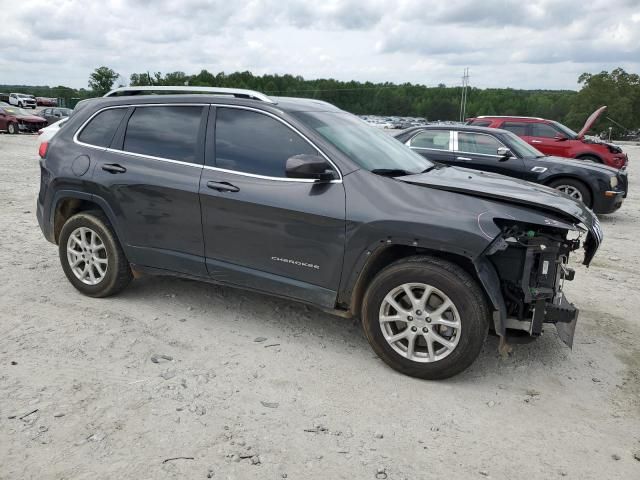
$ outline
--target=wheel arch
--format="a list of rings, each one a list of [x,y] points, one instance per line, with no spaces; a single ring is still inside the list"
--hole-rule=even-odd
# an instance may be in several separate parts
[[[586,157],[590,157],[596,159],[599,163],[604,164],[604,160],[600,154],[593,152],[581,152],[577,154],[576,154],[574,158],[579,159],[583,159]]]
[[[60,233],[65,222],[72,216],[83,211],[98,210],[104,214],[115,231],[119,239],[122,239],[115,220],[116,216],[106,202],[102,199],[94,195],[82,192],[70,191],[59,191],[56,194],[52,203],[53,206],[50,213],[50,222],[53,228],[53,238],[55,243],[58,244]]]
[[[545,179],[544,184],[545,186],[549,186],[556,181],[566,179],[579,182],[586,187],[589,192],[591,196],[591,202],[593,205],[593,202],[596,197],[596,189],[591,183],[580,177],[576,175],[564,173],[558,173]]]
[[[497,308],[493,298],[489,295],[487,286],[483,280],[479,277],[477,269],[472,259],[459,254],[405,244],[393,244],[383,246],[369,253],[367,259],[355,278],[354,282],[339,293],[338,303],[345,308],[354,316],[359,316],[362,308],[362,301],[368,287],[377,274],[387,266],[401,259],[421,255],[426,255],[448,261],[460,267],[477,281],[484,293],[489,304]]]

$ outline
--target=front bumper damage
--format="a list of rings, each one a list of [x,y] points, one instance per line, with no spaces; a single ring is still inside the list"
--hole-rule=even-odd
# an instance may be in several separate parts
[[[524,331],[531,337],[541,336],[545,324],[554,324],[561,340],[571,348],[579,311],[565,296],[563,289],[565,282],[573,280],[575,272],[568,265],[569,253],[580,247],[580,238],[569,239],[567,230],[551,227],[512,225],[502,225],[502,232],[476,262],[476,270],[495,309],[494,318],[494,327],[498,335],[506,339],[512,330]],[[602,234],[596,218],[589,229],[584,245],[585,253],[584,263],[588,265],[602,240]]]
[[[30,122],[18,120],[18,128],[20,132],[27,133],[37,133],[41,129],[47,126],[47,122]]]

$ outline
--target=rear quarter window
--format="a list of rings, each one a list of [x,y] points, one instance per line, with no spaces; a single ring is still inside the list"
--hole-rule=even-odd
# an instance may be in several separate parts
[[[87,125],[83,128],[78,137],[79,142],[101,147],[108,147],[111,143],[116,131],[128,108],[116,108],[102,111],[92,118]]]

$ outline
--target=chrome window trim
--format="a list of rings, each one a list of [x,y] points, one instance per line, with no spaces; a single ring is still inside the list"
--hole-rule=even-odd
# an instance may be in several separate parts
[[[470,152],[459,150],[459,141],[458,137],[459,133],[481,135],[489,137],[497,141],[502,147],[509,148],[502,142],[494,136],[489,134],[479,132],[461,131],[455,131],[455,138],[454,151],[457,153],[462,153],[472,155],[477,155],[487,157],[491,157],[502,158],[496,154],[486,154],[482,153]]]
[[[78,129],[73,137],[73,143],[98,150],[124,154],[136,157],[149,159],[177,164],[181,164],[198,168],[235,174],[248,177],[287,182],[308,183],[317,183],[317,180],[311,179],[296,179],[284,177],[273,177],[226,169],[161,157],[158,157],[105,147],[94,145],[79,141],[78,137],[90,121],[101,112],[111,109],[136,107],[159,106],[197,106],[204,107],[209,106],[242,109],[252,111],[269,116],[280,122],[292,130],[301,137],[324,157],[339,175],[339,179],[335,179],[325,183],[343,183],[343,176],[340,170],[332,160],[306,136],[293,126],[284,120],[273,114],[257,108],[235,105],[211,103],[162,103],[154,104],[134,104],[120,105],[105,107],[93,113]]]

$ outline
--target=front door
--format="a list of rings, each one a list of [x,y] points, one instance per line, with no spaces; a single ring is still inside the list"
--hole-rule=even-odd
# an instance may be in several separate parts
[[[529,123],[529,128],[527,140],[531,145],[547,155],[566,157],[567,155],[567,140],[565,134],[556,129],[552,125],[545,123],[534,123]]]
[[[198,192],[204,154],[204,135],[209,105],[147,105],[121,109],[108,109],[97,115],[79,135],[79,141],[96,146],[102,144],[111,148],[101,151],[88,149],[87,153],[97,160],[93,176],[94,193],[105,201],[112,209],[123,246],[131,263],[194,275],[206,276],[199,196]],[[113,120],[108,117],[115,117],[120,127],[107,129]]]
[[[320,183],[311,180],[286,178],[285,163],[289,157],[300,154],[314,154],[318,152],[311,143],[280,119],[264,112],[238,107],[217,107],[209,119],[206,162],[200,185],[206,264],[213,279],[329,307],[334,306],[342,268],[345,239],[345,194],[339,171],[335,171],[335,181]]]
[[[522,173],[524,166],[522,159],[516,157],[512,157],[506,160],[502,156],[497,154],[498,148],[505,147],[500,141],[491,135],[477,132],[472,132],[454,131],[454,163],[458,166],[502,174],[519,178]]]

